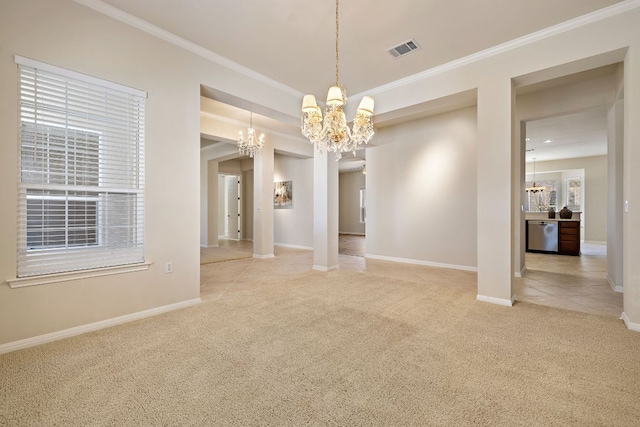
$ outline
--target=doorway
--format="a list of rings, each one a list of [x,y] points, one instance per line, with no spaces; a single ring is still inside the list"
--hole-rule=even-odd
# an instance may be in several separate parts
[[[623,294],[614,290],[608,280],[607,241],[608,181],[613,174],[608,173],[609,165],[607,147],[609,143],[607,132],[609,107],[599,107],[585,111],[527,122],[525,127],[526,163],[524,177],[524,213],[528,234],[531,221],[543,223],[568,232],[568,225],[578,225],[572,228],[577,251],[568,256],[560,244],[571,236],[555,235],[555,250],[529,252],[531,240],[527,238],[525,256],[526,274],[515,281],[515,292],[517,300],[588,313],[619,317],[623,310]],[[560,219],[557,212],[566,207],[574,212],[571,220]],[[548,216],[550,210],[555,212],[555,217]]]
[[[366,167],[363,160],[355,166],[353,166],[348,169],[343,166],[339,174],[339,228],[338,251],[339,255],[344,255],[364,257],[366,252],[365,248],[366,216]]]

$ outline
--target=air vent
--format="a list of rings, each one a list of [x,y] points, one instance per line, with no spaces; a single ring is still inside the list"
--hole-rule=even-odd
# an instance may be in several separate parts
[[[413,39],[392,48],[387,51],[395,58],[400,57],[419,49],[419,45]]]

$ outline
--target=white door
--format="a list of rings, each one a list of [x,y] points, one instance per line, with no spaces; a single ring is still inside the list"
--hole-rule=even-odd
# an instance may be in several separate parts
[[[240,225],[239,202],[240,201],[239,194],[239,177],[235,176],[226,176],[227,186],[227,227],[226,227],[228,239],[239,240],[240,234]]]

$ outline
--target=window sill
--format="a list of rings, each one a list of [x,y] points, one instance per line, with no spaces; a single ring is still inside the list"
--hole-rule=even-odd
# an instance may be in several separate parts
[[[145,262],[143,263],[99,268],[77,271],[51,274],[19,278],[8,279],[6,281],[12,289],[30,286],[42,285],[61,282],[98,277],[126,273],[148,270],[152,262]]]

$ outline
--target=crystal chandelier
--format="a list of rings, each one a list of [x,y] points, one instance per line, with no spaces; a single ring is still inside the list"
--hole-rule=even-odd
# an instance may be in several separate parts
[[[535,162],[536,158],[533,158],[533,170],[534,168],[533,177],[533,183],[532,187],[526,187],[524,191],[532,193],[534,194],[539,192],[543,192],[546,188],[543,186],[536,186],[535,177]]]
[[[358,145],[369,143],[374,134],[372,119],[374,104],[374,98],[367,96],[363,97],[355,116],[352,130],[348,127],[343,109],[347,101],[345,88],[339,82],[339,0],[336,0],[336,34],[335,57],[336,83],[328,90],[324,120],[320,109],[317,105],[315,96],[309,93],[303,97],[301,128],[303,135],[315,144],[320,154],[325,150],[335,153],[336,161],[341,158],[343,152],[353,152],[354,157]]]
[[[248,129],[247,137],[245,140],[244,135],[242,130],[239,131],[239,138],[237,142],[240,155],[247,155],[252,159],[256,153],[260,152],[264,144],[265,140],[264,134],[260,134],[257,138],[255,130],[252,125],[252,112],[250,112],[250,126]]]

